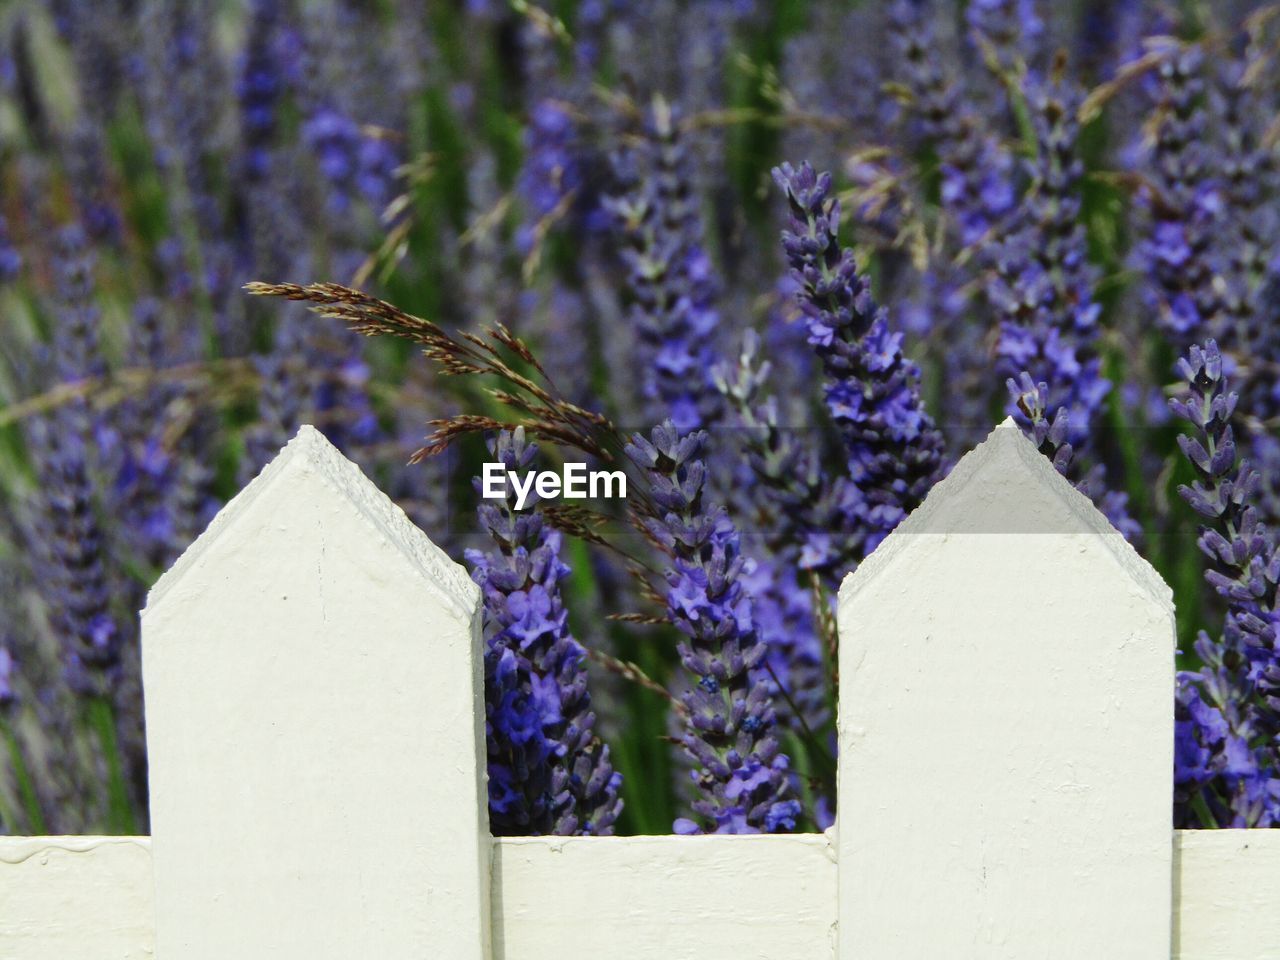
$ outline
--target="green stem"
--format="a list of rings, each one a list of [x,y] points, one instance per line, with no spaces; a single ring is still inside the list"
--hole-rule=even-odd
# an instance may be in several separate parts
[[[0,838],[10,834],[15,834],[17,829],[17,818],[4,800],[4,796],[0,795]]]
[[[797,832],[811,833],[818,832],[815,811],[818,794],[815,788],[815,780],[822,780],[823,787],[831,787],[826,781],[808,774],[811,769],[809,749],[803,738],[790,731],[781,731],[779,737],[783,749],[792,761],[791,771],[798,779],[803,813],[797,824]]]
[[[96,734],[100,748],[108,766],[108,831],[114,835],[133,835],[137,830],[129,798],[118,747],[113,706],[106,697],[96,696],[89,699],[86,713],[90,726]]]
[[[35,836],[47,834],[47,829],[36,791],[15,733],[7,723],[0,721],[0,737],[6,741],[8,748],[19,794],[27,815],[27,820]],[[16,818],[11,815],[6,816],[4,811],[0,810],[0,818],[16,825]]]
[[[1191,801],[1191,807],[1204,829],[1214,829],[1220,827],[1202,794],[1198,790]]]

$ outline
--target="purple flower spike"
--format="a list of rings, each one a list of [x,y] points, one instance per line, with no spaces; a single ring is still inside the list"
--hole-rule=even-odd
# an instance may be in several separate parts
[[[0,283],[11,281],[19,275],[22,267],[22,256],[12,242],[10,235],[7,221],[4,216],[0,214]]]
[[[1216,335],[1222,302],[1216,286],[1212,249],[1222,201],[1220,185],[1216,182],[1207,137],[1207,119],[1203,105],[1205,90],[1204,54],[1199,46],[1166,42],[1155,82],[1156,134],[1148,160],[1148,185],[1138,196],[1148,216],[1148,233],[1137,248],[1137,258],[1148,279],[1145,296],[1168,340],[1180,354],[1197,338]]]
[[[1107,490],[1105,467],[1097,463],[1085,466],[1088,451],[1112,385],[1102,375],[1098,344],[1101,308],[1094,296],[1098,270],[1087,260],[1087,240],[1081,220],[1080,188],[1084,169],[1078,154],[1080,89],[1060,78],[1045,80],[1032,76],[1026,82],[1027,102],[1036,136],[1036,156],[1030,167],[1034,179],[1023,203],[1010,224],[1008,238],[997,249],[986,292],[1000,322],[1000,336],[996,348],[998,368],[1010,384],[1010,412],[1045,450],[1043,430],[1050,426],[1063,434],[1051,454],[1055,464],[1081,491],[1094,498],[1114,525],[1132,541],[1141,531],[1129,514],[1126,495]],[[1041,423],[1037,424],[1026,403],[1033,393]],[[1074,452],[1060,455],[1064,446]]]
[[[1280,556],[1273,533],[1260,522],[1252,502],[1258,488],[1258,475],[1247,461],[1238,460],[1231,420],[1237,404],[1237,394],[1229,392],[1221,353],[1212,339],[1202,347],[1194,344],[1178,365],[1189,387],[1189,394],[1169,401],[1174,413],[1193,427],[1192,435],[1179,436],[1179,443],[1197,475],[1195,483],[1179,488],[1184,500],[1206,521],[1198,542],[1209,563],[1205,577],[1228,605],[1222,635],[1216,640],[1202,630],[1194,648],[1204,665],[1198,672],[1180,673],[1176,720],[1177,754],[1175,813],[1181,826],[1265,827],[1280,824]]]
[[[615,174],[623,189],[606,203],[623,242],[623,258],[628,270],[628,285],[634,301],[632,315],[639,343],[638,367],[643,371],[641,391],[653,420],[668,416],[682,432],[708,425],[719,415],[719,396],[711,384],[710,371],[717,361],[715,338],[721,321],[715,306],[717,283],[704,243],[701,220],[691,182],[689,155],[679,138],[673,110],[658,98],[648,115],[643,146],[614,156]]]
[[[17,702],[17,695],[13,685],[16,671],[16,660],[10,648],[8,639],[0,635],[0,718],[13,708]]]
[[[39,559],[47,565],[46,598],[59,631],[68,678],[75,690],[87,695],[109,696],[119,679],[123,637],[115,618],[109,569],[109,543],[100,521],[94,470],[105,447],[115,446],[115,437],[80,396],[51,415],[32,420],[28,442],[41,472],[41,514],[37,532],[45,555]],[[94,260],[83,229],[74,224],[59,232],[55,272],[57,280],[57,321],[55,329],[58,375],[63,382],[73,383],[102,371],[97,335],[100,316],[94,304]]]
[[[959,80],[946,68],[949,53],[940,48],[933,26],[950,13],[930,0],[893,0],[887,11],[889,39],[893,44],[903,87],[911,94],[910,115],[920,139],[933,146],[938,155],[941,174],[941,199],[943,208],[954,218],[963,247],[984,241],[1015,205],[1013,158],[975,108]]]
[[[970,0],[965,15],[968,26],[983,42],[989,44],[1000,68],[1009,69],[1023,62],[1031,61],[1044,32],[1045,25],[1037,10],[1035,0]]]
[[[496,545],[492,551],[467,550],[467,559],[483,594],[487,642],[485,664],[490,823],[495,835],[609,835],[623,805],[618,793],[622,776],[613,770],[608,747],[595,735],[583,648],[570,632],[559,586],[570,570],[560,559],[561,534],[545,526],[539,512],[529,509],[517,512],[510,502],[482,501],[477,514]],[[537,446],[525,442],[523,429],[500,433],[489,445],[494,458],[511,471],[527,470],[537,453]]]
[[[713,508],[703,502],[707,474],[702,457],[707,436],[701,431],[682,435],[669,420],[646,437],[634,434],[626,453],[648,477],[658,516],[646,522],[650,533],[666,552],[673,566],[667,571],[667,617],[685,636],[676,649],[692,684],[680,698],[685,709],[682,744],[695,766],[691,774],[700,794],[692,805],[695,818],[680,818],[673,826],[676,833],[759,833],[794,829],[802,808],[793,796],[789,764],[775,736],[776,717],[765,682],[755,671],[766,659],[766,645],[758,634],[752,603],[741,581],[752,565],[740,552],[739,534],[723,508]]]
[[[858,496],[850,506],[853,522],[862,528],[864,551],[869,553],[922,499],[944,470],[942,438],[923,405],[919,387],[919,369],[901,353],[901,334],[890,330],[886,313],[873,300],[868,282],[858,271],[852,251],[841,248],[837,235],[840,214],[839,201],[830,196],[832,178],[826,172],[820,176],[806,163],[797,170],[787,163],[773,171],[774,179],[787,195],[791,220],[783,235],[783,247],[799,290],[797,298],[808,326],[810,340],[826,372],[826,404],[845,439],[849,473]]]
[[[1100,308],[1093,295],[1098,271],[1087,261],[1087,240],[1080,219],[1083,166],[1076,152],[1080,126],[1075,119],[1082,96],[1081,91],[1063,81],[1047,82],[1031,78],[1027,84],[1027,98],[1036,134],[1036,157],[1032,165],[1033,184],[1006,241],[999,248],[987,293],[1002,326],[997,351],[1002,374],[1014,378],[1025,370],[1048,387],[1050,408],[1066,407],[1071,421],[1071,441],[1078,450],[1085,447],[1111,385],[1101,376],[1097,345]]]

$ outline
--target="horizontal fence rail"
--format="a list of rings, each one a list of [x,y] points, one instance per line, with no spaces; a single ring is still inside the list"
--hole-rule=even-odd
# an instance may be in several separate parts
[[[1280,830],[1178,832],[1171,829],[1174,625],[1168,587],[1008,421],[955,468],[843,586],[840,593],[839,793],[836,826],[823,835],[492,839],[487,825],[479,592],[463,572],[313,428],[304,429],[155,586],[141,619],[153,836],[0,838],[0,960],[343,960],[362,955],[387,960],[917,960],[1078,960],[1277,960],[1280,948]]]
[[[762,957],[802,960],[834,960],[836,868],[832,839],[822,834],[788,837],[493,838],[492,842],[493,959],[500,960],[735,960]],[[0,838],[0,956],[34,960],[140,960],[155,957],[154,900],[149,838],[51,838]],[[1174,835],[1173,960],[1274,960],[1280,953],[1280,831],[1177,831]]]

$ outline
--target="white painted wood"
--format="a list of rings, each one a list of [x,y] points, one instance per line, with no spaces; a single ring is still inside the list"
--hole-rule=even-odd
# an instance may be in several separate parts
[[[905,957],[1066,960],[1088,957],[1164,960],[1170,956],[1171,906],[1174,628],[1170,591],[1084,497],[1071,488],[1009,420],[966,457],[842,587],[840,600],[839,955],[843,960],[900,960]]]
[[[495,960],[671,960],[688,957],[698,960],[820,960],[833,956],[836,918],[835,844],[824,835],[788,837],[494,839],[493,914]],[[0,838],[0,956],[8,960],[133,960],[154,954],[150,838]],[[1174,833],[1174,960],[1274,960],[1280,931],[1280,830],[1182,831]]]
[[[494,960],[829,960],[834,954],[836,879],[833,844],[825,834],[787,837],[745,836],[599,838],[504,838],[496,843],[494,871]]]
[[[836,878],[833,843],[826,835],[789,837],[493,838],[494,958],[500,960],[736,960],[763,958],[819,960],[832,957]],[[153,955],[152,875],[149,838],[0,838],[0,956],[7,960],[132,960]],[[319,836],[315,846],[330,849],[335,838]]]
[[[167,960],[348,960],[352,958],[482,960],[488,957],[489,848],[483,777],[483,736],[477,587],[315,429],[305,426],[272,464],[229,504],[151,593],[142,623],[159,952]]]
[[[1262,830],[1206,830],[1177,832],[1175,898],[1178,904],[1174,930],[1176,960],[1276,960],[1280,955],[1280,829]]]
[[[0,837],[0,956],[6,960],[136,960],[154,957],[154,913],[151,857],[148,838],[54,837],[16,838]]]

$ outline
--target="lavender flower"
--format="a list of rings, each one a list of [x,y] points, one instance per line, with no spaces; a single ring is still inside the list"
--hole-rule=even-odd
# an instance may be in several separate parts
[[[104,696],[111,691],[120,662],[122,634],[112,609],[107,540],[98,518],[96,489],[88,451],[101,447],[102,433],[86,401],[81,398],[66,405],[59,413],[33,421],[29,440],[39,468],[42,524],[38,535],[49,572],[46,598],[62,640],[68,675],[74,687],[83,693]],[[99,371],[97,334],[98,312],[93,303],[93,262],[83,230],[72,225],[59,233],[59,251],[55,267],[58,283],[58,320],[55,334],[61,380],[70,383]]]
[[[522,253],[528,253],[533,248],[539,225],[553,217],[566,215],[578,206],[584,183],[584,175],[579,133],[564,103],[548,99],[533,105],[524,137],[525,158],[519,177],[520,196],[526,206],[526,224],[517,237],[518,246]]]
[[[942,357],[936,360],[940,368],[940,390],[946,398],[945,429],[949,449],[962,452],[979,442],[989,430],[992,406],[995,401],[994,379],[990,376],[991,360],[990,328],[995,324],[986,314],[988,305],[976,294],[981,288],[981,282],[966,265],[941,263],[920,276],[920,288],[913,298],[901,303],[898,315],[903,326],[908,327],[906,311],[925,315],[924,323],[916,325],[922,349],[931,344],[945,344]]]
[[[717,385],[734,414],[741,431],[743,453],[751,475],[737,484],[771,553],[802,570],[818,573],[833,589],[859,553],[857,537],[842,533],[841,519],[858,494],[847,477],[829,475],[821,463],[823,450],[802,440],[816,431],[790,429],[782,423],[778,396],[764,393],[771,365],[760,361],[761,341],[752,330],[746,336],[735,366],[722,365],[713,372]]]
[[[1242,406],[1250,415],[1247,419],[1249,456],[1262,475],[1258,496],[1258,507],[1265,522],[1273,529],[1280,529],[1280,440],[1276,428],[1280,421],[1280,262],[1271,267],[1257,297],[1257,318],[1256,331],[1246,355],[1249,360],[1239,372]]]
[[[287,92],[287,84],[280,56],[284,14],[280,0],[252,0],[249,16],[249,39],[237,84],[237,94],[240,106],[241,137],[244,149],[244,175],[251,180],[265,180],[270,172],[272,147],[276,141],[281,103]]]
[[[17,277],[22,267],[22,256],[12,242],[6,218],[0,214],[0,283],[9,282]]]
[[[0,635],[0,719],[4,718],[17,705],[17,695],[14,685],[17,664],[11,648],[11,642],[6,635]]]
[[[1215,248],[1216,269],[1223,281],[1220,292],[1225,328],[1222,333],[1232,347],[1242,353],[1258,351],[1273,325],[1273,318],[1266,316],[1265,287],[1274,270],[1280,236],[1280,217],[1275,208],[1276,191],[1280,184],[1280,160],[1268,139],[1269,97],[1262,80],[1269,51],[1244,32],[1233,41],[1233,52],[1217,72],[1210,94],[1214,114],[1219,118],[1220,142],[1212,153],[1214,180],[1221,186],[1222,212]]]
[[[90,238],[96,241],[118,241],[121,228],[121,217],[109,190],[105,137],[101,128],[84,116],[74,125],[66,151],[68,179],[77,204],[79,221]]]
[[[733,41],[739,28],[761,25],[756,13],[763,7],[752,0],[710,0],[694,3],[662,1],[653,3],[614,3],[607,24],[614,68],[629,80],[634,89],[656,93],[682,105],[690,114],[719,109],[727,105],[726,63],[730,62]],[[727,138],[715,125],[689,132],[692,161],[696,168],[694,176],[702,185],[710,185],[723,176],[724,148]]]
[[[216,428],[210,418],[194,415],[200,398],[195,386],[161,381],[116,407],[113,419],[119,449],[111,491],[112,510],[121,520],[119,535],[135,562],[154,571],[165,570],[207,525],[220,505],[213,488]],[[172,331],[170,306],[151,297],[136,303],[130,341],[130,355],[134,363],[162,373],[181,356]],[[141,593],[130,606],[141,606]]]
[[[333,5],[308,7],[304,12],[307,26],[307,55],[298,97],[304,118],[300,137],[317,159],[325,193],[340,234],[353,202],[362,201],[376,212],[381,212],[392,196],[400,159],[392,136],[385,133],[385,127],[398,126],[402,119],[400,90],[379,83],[373,78],[391,73],[387,45],[382,42],[379,10],[367,4],[341,0]],[[396,75],[412,73],[412,66],[394,64]]]
[[[303,149],[287,122],[290,111],[299,109],[300,39],[298,28],[283,0],[252,0],[248,13],[248,38],[240,67],[237,89],[240,112],[239,176],[235,180],[236,199],[242,222],[235,225],[236,259],[226,264],[233,272],[218,281],[230,284],[251,265],[257,272],[291,276],[308,275],[314,270],[314,233],[324,228],[316,222],[319,208],[312,181],[295,173],[303,161]],[[271,325],[252,304],[247,306],[238,300],[232,306],[245,310],[244,316],[231,318],[221,344],[224,353],[247,353],[252,346],[267,342]]]
[[[246,461],[242,464],[243,480],[247,481],[271,460],[303,421],[313,380],[304,362],[306,329],[311,323],[300,311],[290,310],[278,320],[272,352],[252,359],[260,379],[257,420],[246,433]]]
[[[1007,387],[1016,407],[1026,422],[1027,431],[1040,453],[1051,461],[1060,474],[1067,475],[1073,459],[1074,450],[1069,440],[1069,415],[1064,407],[1054,409],[1050,406],[1048,385],[1043,382],[1036,384],[1025,370],[1017,380],[1011,378],[1007,380]]]
[[[710,381],[710,370],[716,361],[715,338],[720,321],[715,305],[716,287],[713,268],[703,242],[701,220],[689,178],[688,157],[680,141],[674,113],[662,98],[656,98],[648,114],[643,147],[615,155],[615,174],[624,191],[608,201],[624,245],[621,253],[628,269],[628,285],[634,301],[632,316],[639,342],[639,356],[635,361],[643,372],[642,395],[652,417],[668,415],[679,430],[686,431],[713,422],[719,411],[719,398]]]
[[[1000,67],[1007,70],[1023,62],[1032,60],[1038,44],[1044,33],[1045,25],[1036,8],[1036,0],[971,0],[965,11],[965,18],[971,31],[990,47]]]
[[[239,240],[224,198],[217,190],[217,170],[228,165],[230,123],[226,122],[227,102],[234,102],[228,70],[219,55],[214,0],[194,0],[181,4],[147,0],[139,11],[146,61],[145,96],[141,104],[158,169],[170,179],[169,206],[173,232],[156,251],[171,294],[182,298],[196,291],[208,301],[222,343],[237,352],[242,349],[245,331],[237,329],[239,298],[234,296],[237,247]],[[190,341],[203,335],[199,324],[188,324]]]
[[[830,197],[831,174],[817,175],[807,163],[797,170],[787,164],[774,170],[774,179],[787,195],[790,211],[790,227],[783,232],[783,247],[794,276],[800,285],[798,298],[809,328],[809,341],[822,361],[827,380],[825,392],[827,407],[845,439],[849,473],[858,491],[859,501],[851,505],[851,518],[864,537],[863,550],[869,553],[922,499],[944,470],[943,442],[920,397],[918,368],[901,353],[901,334],[889,331],[887,314],[873,300],[867,280],[858,272],[852,251],[839,247],[839,201]]]
[[[754,600],[760,634],[768,639],[767,673],[770,693],[778,707],[782,724],[816,731],[827,722],[827,671],[813,615],[812,585],[797,581],[797,571],[817,575],[828,589],[834,590],[841,575],[856,561],[857,539],[841,535],[846,500],[857,495],[847,477],[830,477],[820,464],[820,451],[802,441],[816,431],[789,429],[781,424],[777,396],[762,396],[771,365],[759,362],[760,339],[749,331],[735,367],[722,366],[715,373],[717,384],[740,426],[746,469],[733,485],[744,515],[751,518],[769,558],[757,561],[754,570],[744,573],[745,587]]]
[[[1036,156],[1032,168],[1034,180],[1007,241],[1001,245],[986,292],[1002,323],[997,351],[1003,374],[1012,377],[1025,370],[1049,387],[1051,406],[1067,408],[1072,428],[1071,442],[1079,449],[1087,444],[1111,384],[1101,377],[1097,347],[1098,325],[1101,309],[1093,295],[1097,272],[1088,262],[1079,191],[1084,168],[1077,151],[1079,128],[1076,118],[1082,92],[1060,79],[1045,81],[1032,78],[1027,83],[1027,100],[1036,134]]]
[[[357,123],[332,105],[321,105],[316,108],[303,126],[303,139],[316,156],[323,176],[329,187],[328,202],[336,214],[344,214],[355,199],[361,199],[380,211],[390,198],[399,161],[395,151],[387,140],[367,132]]]
[[[364,339],[350,331],[335,330],[310,322],[306,327],[305,356],[311,376],[309,416],[322,427],[327,438],[339,449],[351,456],[358,457],[363,449],[374,445],[381,438],[381,429],[368,389],[371,372],[363,354]]]
[[[997,351],[998,367],[1008,378],[1012,414],[1027,429],[1042,432],[1028,417],[1026,402],[1038,385],[1040,415],[1056,430],[1063,430],[1077,457],[1068,457],[1063,471],[1084,492],[1096,499],[1113,524],[1131,540],[1141,532],[1129,514],[1126,496],[1107,490],[1105,467],[1097,462],[1088,468],[1085,455],[1091,447],[1111,384],[1102,377],[1097,342],[1101,307],[1093,295],[1098,272],[1089,262],[1079,192],[1084,167],[1078,155],[1080,90],[1057,75],[1047,81],[1034,77],[1027,79],[1027,102],[1036,136],[1036,156],[1030,168],[1034,179],[1011,227],[1008,239],[998,248],[986,293],[1001,322]]]
[[[249,458],[243,466],[253,472],[265,465],[305,421],[314,423],[339,450],[358,460],[364,451],[381,439],[381,428],[368,392],[369,368],[363,357],[363,339],[349,331],[329,329],[310,320],[301,309],[286,313],[278,323],[272,352],[253,358],[260,377],[258,420],[247,432]]]
[[[1153,35],[1168,31],[1158,20],[1166,15],[1167,8],[1155,7],[1140,0],[1091,0],[1086,5],[1071,45],[1072,59],[1087,76],[1111,79],[1126,55],[1139,48],[1141,36]]]
[[[224,101],[232,94],[225,64],[221,61],[217,45],[214,0],[193,0],[179,5],[159,0],[145,0],[138,16],[146,55],[146,95],[142,105],[161,169],[177,168],[184,178],[201,227],[206,227],[218,201],[211,195],[207,165],[226,146],[223,128]],[[254,82],[245,80],[239,89],[247,96]]]
[[[1199,46],[1170,43],[1159,49],[1163,54],[1158,72],[1155,138],[1149,152],[1148,184],[1138,195],[1148,218],[1148,229],[1137,249],[1139,263],[1148,278],[1145,298],[1163,331],[1179,354],[1197,337],[1215,334],[1220,303],[1215,287],[1211,248],[1221,200],[1209,163],[1204,110],[1203,52]]]
[[[477,514],[496,545],[492,552],[466,551],[484,598],[487,644],[485,663],[490,820],[495,834],[608,835],[621,809],[621,775],[613,771],[607,747],[593,733],[595,719],[587,686],[585,651],[570,632],[559,586],[570,570],[560,559],[561,534],[547,527],[536,510],[516,511],[510,498],[505,503],[482,502]],[[511,471],[527,470],[538,452],[519,430],[501,433],[489,444],[492,457]]]
[[[580,120],[575,116],[584,87],[567,82],[560,77],[556,39],[540,26],[530,22],[524,24],[519,37],[524,55],[527,115],[523,136],[523,156],[516,187],[524,208],[522,221],[516,232],[516,246],[521,255],[529,255],[552,223],[565,220],[577,231],[593,232],[606,226],[599,194],[599,159],[592,154]]]
[[[753,569],[744,569],[741,579],[744,591],[751,598],[758,634],[767,639],[765,660],[755,676],[763,680],[776,712],[778,726],[803,737],[820,730],[830,721],[828,670],[814,615],[813,589],[797,580],[796,568],[787,561],[756,560]]]
[[[121,461],[114,492],[120,514],[125,521],[121,531],[137,560],[154,569],[164,570],[175,557],[175,522],[167,496],[177,465],[165,437],[172,428],[168,415],[168,405],[180,396],[180,387],[153,386],[134,402],[127,403],[120,409]],[[156,370],[162,369],[168,361],[162,310],[157,300],[144,299],[135,306],[130,352],[135,361]]]
[[[389,130],[404,130],[409,112],[407,99],[420,96],[423,77],[419,65],[439,55],[426,28],[432,18],[429,0],[401,0],[386,6],[361,0],[338,0],[325,4],[302,4],[301,15],[306,31],[307,54],[299,59],[299,75],[307,71],[309,57],[314,58],[317,76],[312,78],[315,88],[322,90],[343,113],[364,123]]]
[[[941,173],[941,207],[954,218],[961,244],[967,247],[986,238],[1014,206],[1013,159],[966,101],[965,92],[956,79],[945,72],[946,54],[938,48],[932,24],[941,18],[931,0],[894,0],[888,10],[890,40],[896,48],[904,85],[911,96],[909,116],[916,121],[919,137],[937,150]]]
[[[725,511],[703,503],[707,472],[702,456],[707,435],[701,431],[682,436],[669,420],[646,437],[636,433],[627,447],[628,456],[647,474],[657,515],[646,521],[649,532],[674,565],[667,573],[667,617],[687,638],[678,645],[679,659],[695,683],[680,698],[687,710],[682,744],[697,766],[692,775],[700,793],[692,808],[698,819],[681,818],[673,825],[677,833],[770,833],[794,829],[801,812],[800,802],[793,798],[789,763],[773,732],[777,720],[764,681],[752,678],[766,656],[766,644],[758,634],[752,602],[740,582],[750,563],[741,555],[738,533]]]
[[[1007,378],[1006,384],[1014,412],[1013,416],[1040,451],[1077,490],[1094,501],[1115,528],[1131,542],[1137,542],[1142,533],[1141,527],[1129,513],[1127,494],[1107,489],[1105,466],[1099,463],[1087,468],[1082,458],[1078,459],[1070,438],[1075,434],[1068,409],[1051,403],[1049,385],[1042,381],[1037,383],[1024,370],[1017,378]]]
[[[419,524],[461,549],[466,526],[447,516],[454,462],[403,463],[431,417],[467,433],[521,400],[583,428],[546,434],[616,448],[620,434],[560,402],[674,427],[654,449],[665,506],[633,495],[632,510],[666,530],[671,580],[646,585],[603,549],[566,580],[567,543],[544,523],[594,523],[592,511],[526,515],[490,502],[481,523],[497,537],[475,557],[489,610],[486,674],[497,832],[608,832],[619,803],[604,732],[620,731],[653,781],[633,799],[638,827],[670,820],[666,745],[643,738],[632,681],[680,694],[669,723],[680,740],[681,830],[759,830],[826,822],[830,594],[945,469],[938,433],[958,452],[1005,407],[1061,473],[1127,532],[1137,529],[1106,477],[1121,466],[1144,522],[1161,525],[1168,505],[1140,479],[1167,476],[1171,415],[1161,382],[1167,358],[1213,336],[1221,350],[1192,356],[1190,469],[1211,587],[1180,585],[1181,613],[1210,612],[1178,687],[1177,814],[1180,825],[1276,824],[1275,540],[1280,536],[1280,180],[1274,123],[1280,88],[1273,60],[1280,21],[1249,0],[1210,4],[939,0],[776,6],[748,0],[589,0],[555,4],[414,0],[43,0],[6,18],[0,72],[7,138],[0,152],[0,298],[18,312],[0,339],[0,400],[24,447],[0,478],[0,705],[39,799],[3,827],[39,833],[123,829],[119,797],[147,802],[135,612],[146,584],[209,521],[229,472],[259,467],[308,420],[395,493]],[[362,353],[358,336],[239,295],[249,278],[351,280],[358,275],[442,325],[477,333],[500,322],[520,338],[496,397],[386,350]],[[564,617],[570,586],[584,625],[641,605],[644,586],[657,586],[679,625],[683,664],[670,677],[643,651],[585,696],[583,654]],[[758,243],[757,159],[780,144],[840,183],[843,222],[825,183],[780,170],[792,206],[785,283],[776,287],[778,246]],[[94,291],[90,247],[109,252],[111,284]],[[1080,129],[1081,94],[1097,82],[1098,124]],[[62,38],[69,75],[43,62],[46,41]],[[677,465],[681,432],[715,431]],[[506,434],[512,464],[532,454]],[[1111,414],[1136,423],[1113,437]],[[1131,175],[1093,179],[1090,165]],[[50,228],[70,213],[79,230]]]
[[[10,646],[10,641],[6,635],[0,633],[0,747],[17,747],[17,741],[8,728],[8,718],[15,713],[18,702],[17,694],[14,688],[15,662]],[[0,803],[0,837],[16,833],[15,824],[7,821],[12,815]]]
[[[887,6],[885,43],[897,54],[888,68],[899,82],[903,107],[897,124],[904,148],[887,163],[876,164],[891,174],[892,199],[881,218],[894,245],[914,230],[913,257],[920,269],[914,288],[899,293],[899,304],[915,301],[914,318],[905,326],[948,346],[937,359],[941,370],[940,382],[948,398],[948,434],[953,443],[964,445],[985,431],[992,399],[989,354],[982,323],[973,321],[986,307],[974,294],[980,290],[971,264],[983,265],[986,249],[1015,207],[1018,172],[1012,155],[993,130],[994,101],[1004,96],[988,76],[966,77],[949,65],[957,60],[955,44],[946,44],[950,7],[928,0],[898,0]],[[925,239],[928,227],[912,209],[923,209],[935,186],[929,159],[937,159],[937,242]],[[926,159],[920,197],[912,196],[911,179],[893,171],[913,154]],[[960,54],[967,60],[975,60],[970,49]]]
[[[1215,640],[1202,630],[1194,648],[1204,664],[1200,671],[1179,675],[1175,812],[1181,824],[1208,821],[1203,825],[1266,826],[1280,823],[1280,551],[1271,532],[1261,525],[1250,501],[1258,487],[1258,475],[1246,461],[1238,461],[1231,421],[1237,402],[1236,394],[1227,392],[1221,353],[1212,339],[1202,348],[1194,345],[1179,366],[1191,390],[1188,398],[1171,400],[1173,412],[1193,426],[1193,436],[1179,436],[1179,444],[1197,474],[1196,482],[1179,490],[1186,501],[1207,522],[1197,543],[1210,562],[1205,578],[1228,604],[1222,635]]]
[[[63,0],[50,0],[49,5],[58,34],[69,44],[79,83],[84,90],[93,91],[100,111],[109,116],[114,110],[123,88],[127,68],[126,56],[136,41],[133,35],[131,18],[122,15],[123,4],[105,2],[86,6]]]

